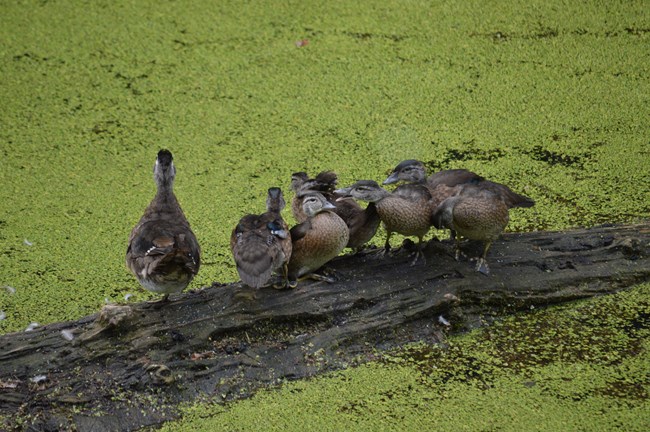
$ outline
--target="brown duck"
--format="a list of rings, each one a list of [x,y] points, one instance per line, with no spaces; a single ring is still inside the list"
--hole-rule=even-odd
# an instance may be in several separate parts
[[[344,221],[333,211],[335,207],[319,192],[307,192],[302,199],[302,208],[307,217],[305,221],[293,227],[290,232],[293,245],[293,250],[288,267],[288,286],[294,288],[297,284],[298,280],[306,277],[333,282],[332,279],[313,273],[339,254],[345,247],[349,238],[348,228]]]
[[[126,255],[126,265],[145,289],[154,292],[164,294],[163,300],[167,300],[170,294],[181,292],[199,271],[200,263],[200,248],[196,238],[173,192],[175,173],[172,154],[167,150],[159,150],[154,168],[154,179],[157,186],[157,192],[138,223],[131,232]]]
[[[446,228],[456,231],[457,235],[455,239],[455,257],[457,261],[461,255],[460,246],[460,236],[473,240],[484,241],[483,254],[477,259],[476,270],[486,275],[490,273],[486,258],[491,243],[496,240],[506,227],[509,220],[508,207],[502,195],[476,185],[471,184],[463,186],[458,194],[443,201],[437,208],[432,217],[433,225],[437,228]]]
[[[410,265],[414,265],[420,257],[425,260],[422,251],[422,240],[430,228],[432,211],[430,194],[427,188],[420,185],[402,185],[392,193],[380,187],[374,180],[361,180],[350,186],[336,191],[339,195],[348,196],[374,204],[380,219],[383,223],[387,233],[384,250],[384,254],[390,252],[390,238],[393,232],[408,236],[418,236],[418,249],[414,259]]]
[[[333,211],[343,219],[349,229],[349,240],[346,246],[357,251],[374,236],[380,223],[380,219],[374,204],[370,204],[364,209],[351,198],[342,196],[336,193],[337,175],[332,171],[323,171],[311,180],[306,172],[299,172],[292,174],[291,186],[295,194],[292,203],[292,212],[295,218],[299,222],[305,221],[307,217],[302,209],[302,198],[305,193],[312,191],[320,192],[328,201],[336,207]]]
[[[267,211],[259,215],[249,214],[240,219],[230,238],[230,245],[240,279],[247,285],[255,288],[259,288],[266,285],[274,272],[282,268],[283,287],[286,283],[288,263],[292,250],[292,244],[288,227],[280,213],[285,206],[283,195],[279,187],[268,188],[266,205]]]
[[[424,164],[417,160],[405,160],[396,166],[390,175],[383,183],[390,184],[402,181],[426,185],[429,189],[433,198],[432,203],[435,207],[448,197],[458,193],[460,185],[471,184],[479,186],[485,190],[489,190],[501,197],[508,208],[523,207],[531,207],[536,203],[530,198],[513,192],[508,186],[487,180],[477,174],[465,169],[444,170],[433,174],[427,179]]]

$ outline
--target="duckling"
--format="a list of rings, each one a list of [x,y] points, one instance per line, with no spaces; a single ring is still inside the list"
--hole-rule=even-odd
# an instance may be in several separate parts
[[[150,291],[165,294],[161,301],[166,301],[171,293],[180,293],[191,281],[200,269],[200,246],[173,192],[173,185],[176,173],[172,153],[163,149],[158,152],[154,168],[154,179],[157,186],[157,193],[130,234],[126,256],[126,265],[144,288]]]
[[[437,228],[446,228],[454,230],[460,235],[455,237],[455,259],[458,260],[461,254],[460,247],[460,236],[485,242],[482,255],[477,259],[476,270],[488,276],[490,272],[486,259],[487,254],[492,242],[496,240],[506,227],[509,221],[509,209],[502,195],[477,185],[469,184],[463,186],[458,194],[444,200],[438,207],[432,216],[432,223]]]
[[[302,208],[302,198],[305,193],[312,191],[319,192],[325,196],[329,200],[337,182],[337,175],[332,171],[323,171],[314,178],[310,178],[306,172],[297,172],[292,174],[291,181],[291,188],[294,193],[291,206],[292,212],[297,222],[301,223],[305,221],[307,217]]]
[[[391,184],[401,181],[426,185],[430,190],[432,197],[432,204],[436,207],[446,198],[459,192],[459,186],[466,184],[474,184],[501,196],[508,208],[523,207],[531,207],[536,203],[530,198],[513,192],[508,186],[488,180],[466,169],[454,169],[441,171],[433,174],[427,179],[424,164],[417,160],[405,160],[398,164],[382,184]]]
[[[344,219],[349,230],[349,239],[346,246],[356,252],[359,252],[365,244],[373,238],[381,222],[381,220],[375,203],[369,202],[365,209],[361,209]],[[336,201],[347,199],[344,197],[339,197]]]
[[[431,196],[427,188],[420,185],[406,185],[402,186],[392,193],[380,187],[374,180],[361,180],[346,188],[334,191],[343,196],[348,196],[374,204],[379,217],[383,223],[387,233],[384,249],[384,255],[390,252],[390,238],[393,232],[408,236],[418,236],[418,248],[414,259],[410,265],[414,265],[420,257],[425,261],[422,251],[422,240],[430,228],[432,211],[430,202]]]
[[[302,198],[302,208],[307,217],[305,221],[293,227],[290,232],[293,245],[293,250],[288,267],[288,287],[296,288],[298,280],[307,277],[319,280],[323,280],[332,283],[332,279],[313,273],[339,254],[345,247],[349,239],[349,230],[344,221],[334,212],[335,206],[331,203],[319,192],[308,192]]]
[[[335,206],[334,212],[340,216],[346,222],[354,217],[363,210],[353,199],[337,200],[338,197],[334,192],[338,180],[336,172],[330,171],[323,171],[311,180],[306,172],[299,172],[292,174],[291,187],[295,194],[292,200],[292,213],[298,223],[304,222],[307,217],[302,208],[302,198],[308,192],[320,192],[329,202]]]
[[[267,211],[259,215],[250,214],[242,217],[231,235],[230,245],[240,278],[245,284],[255,288],[265,286],[275,271],[282,268],[283,287],[286,283],[288,263],[292,250],[292,244],[288,227],[280,213],[285,206],[285,202],[281,189],[276,187],[268,188],[266,204]]]
[[[307,217],[302,209],[302,198],[305,193],[312,191],[320,192],[329,202],[335,206],[334,212],[342,218],[350,230],[347,247],[357,251],[374,236],[380,223],[379,216],[374,205],[369,205],[364,209],[352,198],[341,196],[334,191],[338,180],[336,173],[332,171],[322,171],[314,179],[310,179],[307,173],[299,172],[292,174],[291,186],[295,194],[292,203],[292,212],[295,218],[299,223],[305,221]]]

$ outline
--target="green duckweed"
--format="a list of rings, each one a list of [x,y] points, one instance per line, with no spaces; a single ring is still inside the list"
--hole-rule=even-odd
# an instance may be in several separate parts
[[[647,2],[489,1],[324,2],[292,1],[265,4],[257,2],[57,1],[11,0],[0,5],[0,92],[4,104],[0,117],[0,312],[0,332],[22,331],[30,322],[47,323],[78,318],[96,311],[107,301],[139,301],[150,298],[123,266],[128,233],[155,192],[150,172],[158,149],[169,148],[174,154],[178,172],[175,191],[203,248],[203,267],[190,289],[238,278],[228,248],[228,236],[242,214],[262,211],[267,187],[280,186],[288,193],[291,172],[336,169],[343,185],[359,179],[382,180],[401,159],[418,158],[432,170],[465,167],[537,200],[535,208],[512,210],[509,231],[524,231],[638,221],[650,215],[649,101],[650,23]],[[511,423],[515,429],[563,429],[565,419],[610,412],[601,430],[617,429],[616,418],[629,430],[641,430],[642,406],[597,408],[609,395],[591,396],[593,405],[574,405],[543,392],[541,385],[527,387],[508,374],[497,375],[488,391],[466,382],[442,394],[414,376],[413,365],[371,365],[322,380],[295,384],[295,398],[308,391],[323,395],[329,387],[350,393],[321,428],[374,428],[400,420],[407,430],[445,420],[472,430],[492,430]],[[408,392],[393,397],[375,395],[411,382],[423,394],[410,406]],[[290,390],[279,396],[267,395],[250,403],[292,409]],[[381,374],[382,389],[370,390],[361,377]],[[510,423],[489,423],[493,409],[513,418]],[[608,375],[602,367],[588,366],[584,377]],[[319,413],[323,405],[315,395],[311,406],[303,411]],[[628,387],[599,381],[603,389]],[[373,415],[355,416],[369,406]],[[603,349],[615,357],[618,346]],[[491,373],[503,370],[503,364],[494,364]],[[577,391],[568,383],[567,398]]]

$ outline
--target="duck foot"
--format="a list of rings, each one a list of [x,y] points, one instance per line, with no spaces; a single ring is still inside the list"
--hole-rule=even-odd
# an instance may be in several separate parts
[[[475,270],[486,276],[490,276],[490,270],[488,265],[485,259],[483,258],[478,258]]]
[[[353,255],[363,256],[368,255],[375,255],[379,252],[375,246],[364,246],[366,245],[355,248],[352,249]]]
[[[342,275],[341,272],[338,271],[330,267],[324,266],[318,270],[318,274],[328,277],[330,277],[334,279],[335,280],[339,280]]]
[[[467,257],[468,256],[459,249],[456,249],[454,255],[454,257],[455,261],[459,261],[462,259],[466,259]]]
[[[305,277],[307,278],[318,281],[322,281],[332,284],[330,283],[335,283],[337,280],[337,278],[333,276],[329,276],[322,274],[316,273],[312,273],[309,275]]]
[[[162,298],[155,300],[149,300],[145,302],[148,308],[158,309],[172,302],[169,298],[169,294],[165,294]]]
[[[384,259],[391,256],[390,252],[383,248],[372,248],[374,249],[369,249],[362,251],[364,252],[360,252],[364,257],[368,257],[369,259],[378,260]]]
[[[412,254],[414,257],[410,264],[410,266],[415,266],[420,260],[422,263],[422,265],[426,265],[426,259],[423,252],[421,251],[417,251]]]
[[[266,287],[271,287],[278,290],[281,290],[289,288],[293,288],[297,285],[297,281],[293,281],[296,283],[292,286],[290,286],[289,280],[281,276],[278,276],[274,278],[274,280]]]

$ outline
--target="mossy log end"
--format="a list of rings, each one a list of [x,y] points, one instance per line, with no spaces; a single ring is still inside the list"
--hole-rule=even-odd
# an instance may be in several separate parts
[[[107,306],[100,312],[77,321],[52,324],[31,331],[0,335],[0,412],[10,429],[103,431],[130,430],[168,420],[178,415],[178,403],[203,399],[222,401],[246,397],[261,387],[353,365],[373,357],[376,352],[414,341],[441,342],[446,334],[464,331],[504,314],[612,292],[650,280],[650,222],[635,225],[607,226],[561,232],[508,233],[493,245],[488,258],[492,273],[489,277],[474,271],[473,264],[465,260],[455,262],[450,242],[430,241],[425,250],[427,263],[411,267],[408,243],[383,260],[371,252],[337,258],[329,266],[339,278],[337,283],[302,282],[296,290],[251,289],[238,284],[216,285],[184,294],[164,304],[147,303]],[[465,244],[465,251],[477,256],[481,245]]]

